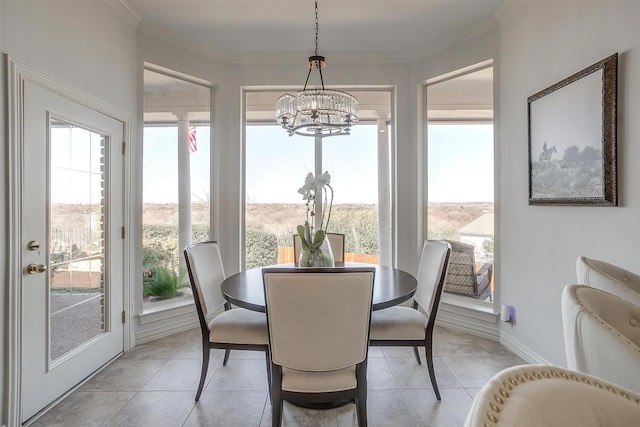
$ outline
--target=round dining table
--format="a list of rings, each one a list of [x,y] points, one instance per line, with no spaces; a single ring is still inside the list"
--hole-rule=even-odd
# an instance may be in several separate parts
[[[416,291],[417,281],[415,277],[409,273],[393,267],[353,262],[336,262],[336,268],[363,267],[375,267],[375,271],[373,295],[373,311],[397,305],[412,298]],[[226,278],[220,286],[225,299],[233,305],[258,312],[265,312],[262,270],[264,268],[292,268],[295,264],[289,263],[254,268],[234,274]]]

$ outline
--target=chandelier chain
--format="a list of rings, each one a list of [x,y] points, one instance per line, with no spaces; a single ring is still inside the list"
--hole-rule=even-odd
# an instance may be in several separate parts
[[[318,37],[319,31],[318,10],[318,0],[315,0],[315,55],[318,56],[319,54],[319,50],[318,46],[319,44]]]

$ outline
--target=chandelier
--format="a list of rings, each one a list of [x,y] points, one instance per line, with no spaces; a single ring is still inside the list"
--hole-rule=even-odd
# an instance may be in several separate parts
[[[295,134],[304,136],[323,137],[349,134],[351,126],[358,121],[359,109],[358,101],[353,95],[339,90],[325,89],[323,80],[322,69],[326,66],[325,57],[318,55],[318,1],[315,0],[315,54],[308,59],[309,69],[303,90],[298,90],[295,97],[288,93],[281,96],[276,103],[276,120],[291,136]],[[308,84],[311,73],[314,69],[318,69],[322,89],[307,89]]]

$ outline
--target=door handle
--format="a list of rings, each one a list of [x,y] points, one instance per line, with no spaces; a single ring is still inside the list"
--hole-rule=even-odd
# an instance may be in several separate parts
[[[30,263],[27,267],[26,271],[30,274],[41,273],[43,273],[47,271],[47,266],[43,264]]]

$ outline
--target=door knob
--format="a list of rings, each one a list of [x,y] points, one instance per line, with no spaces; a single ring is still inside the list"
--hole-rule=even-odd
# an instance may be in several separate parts
[[[27,267],[27,271],[29,274],[42,273],[46,272],[48,267],[43,264],[30,263]]]

